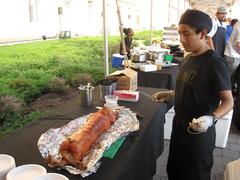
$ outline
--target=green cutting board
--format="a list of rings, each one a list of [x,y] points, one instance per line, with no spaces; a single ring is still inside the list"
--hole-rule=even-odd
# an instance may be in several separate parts
[[[115,142],[106,150],[105,151],[103,154],[103,158],[104,157],[108,158],[113,159],[119,149],[123,143],[125,141],[126,137],[121,137]]]

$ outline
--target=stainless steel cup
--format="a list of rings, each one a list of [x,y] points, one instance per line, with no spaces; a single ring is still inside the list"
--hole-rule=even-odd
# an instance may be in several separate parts
[[[92,92],[94,88],[93,86],[81,86],[80,88],[79,86],[80,93],[81,103],[80,101],[81,106],[83,106],[87,107],[92,105],[92,96],[93,92]]]

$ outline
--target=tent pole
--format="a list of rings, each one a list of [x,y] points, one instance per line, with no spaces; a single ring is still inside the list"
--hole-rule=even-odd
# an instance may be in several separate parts
[[[105,66],[105,70],[104,74],[105,78],[109,75],[109,69],[108,54],[108,40],[107,27],[106,12],[106,4],[105,0],[103,0],[103,24],[104,40],[104,57],[105,61],[104,66]]]
[[[116,0],[117,11],[119,23],[119,27],[121,39],[123,49],[124,59],[124,64],[125,68],[128,67],[129,67],[129,65],[126,49],[125,42],[123,36],[123,26],[121,18],[120,10],[118,2],[118,0]]]
[[[152,45],[152,38],[153,34],[152,29],[153,31],[153,25],[152,20],[153,22],[152,18],[153,20],[153,0],[151,0],[151,4],[150,15],[150,45]]]

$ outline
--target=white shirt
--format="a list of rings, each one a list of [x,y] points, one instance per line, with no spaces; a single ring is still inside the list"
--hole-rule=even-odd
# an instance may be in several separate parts
[[[218,26],[221,27],[225,28],[226,30],[226,24],[223,22],[221,22],[217,19],[215,19],[217,23]]]
[[[240,58],[240,49],[237,48],[236,45],[237,42],[240,42],[240,22],[237,22],[234,26],[229,41],[226,46],[224,54],[227,56],[234,58]]]

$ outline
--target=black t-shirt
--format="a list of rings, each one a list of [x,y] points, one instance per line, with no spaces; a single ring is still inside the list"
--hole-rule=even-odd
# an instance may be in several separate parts
[[[219,104],[220,100],[219,91],[231,89],[231,84],[228,69],[227,71],[227,66],[223,58],[219,57],[213,50],[209,50],[204,53],[198,56],[194,56],[190,55],[186,57],[185,62],[182,66],[178,75],[177,78],[175,97],[175,110],[176,114],[175,117],[186,121],[190,121],[194,118],[197,118],[201,116],[210,114],[215,111]]]

